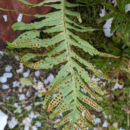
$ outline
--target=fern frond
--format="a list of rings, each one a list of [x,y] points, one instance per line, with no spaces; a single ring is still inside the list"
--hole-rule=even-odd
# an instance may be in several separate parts
[[[46,95],[43,105],[43,109],[47,109],[47,112],[52,112],[49,118],[54,118],[61,113],[67,112],[68,114],[59,121],[55,126],[56,128],[65,125],[64,130],[75,130],[76,126],[84,130],[85,128],[90,126],[87,121],[93,122],[92,116],[87,109],[83,104],[83,102],[95,109],[102,109],[95,101],[90,98],[92,97],[98,100],[102,100],[103,99],[99,96],[104,94],[102,90],[98,87],[97,83],[93,82],[89,76],[88,72],[80,66],[83,64],[91,69],[96,75],[108,80],[115,82],[115,80],[112,80],[107,76],[102,73],[97,71],[92,64],[86,61],[76,54],[73,49],[73,46],[80,48],[85,52],[91,55],[98,55],[108,57],[119,58],[115,56],[104,53],[102,53],[97,50],[87,42],[76,35],[71,30],[82,32],[94,31],[96,29],[89,27],[82,27],[80,24],[76,23],[69,18],[70,15],[75,17],[80,17],[79,13],[71,10],[71,7],[83,6],[82,5],[69,3],[67,0],[45,0],[37,5],[30,4],[29,3],[30,7],[42,6],[43,5],[52,7],[56,9],[56,11],[47,14],[42,16],[43,20],[39,22],[36,22],[28,24],[22,23],[22,22],[14,24],[13,27],[14,30],[29,30],[20,36],[12,43],[8,43],[9,48],[38,48],[47,47],[54,45],[56,47],[49,52],[45,54],[41,54],[29,53],[23,56],[20,61],[25,65],[31,68],[36,69],[46,69],[53,68],[53,66],[63,63],[64,67],[59,71],[57,75],[53,81],[48,87],[48,92],[41,94]],[[48,34],[56,32],[56,35],[50,38],[44,39],[40,39],[40,33],[39,28],[45,33],[49,33]],[[37,58],[38,56],[41,60],[32,63],[32,59]],[[81,88],[85,89],[89,93],[87,94],[81,93]],[[19,0],[24,3],[29,4],[24,0]],[[85,113],[85,117],[81,115],[82,111]],[[50,5],[49,2],[53,2],[55,4]],[[57,94],[54,98],[53,93]],[[43,26],[45,28],[42,30]]]

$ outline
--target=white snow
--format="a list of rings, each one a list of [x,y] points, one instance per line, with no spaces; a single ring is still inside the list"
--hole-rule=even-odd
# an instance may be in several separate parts
[[[107,20],[103,27],[105,29],[103,30],[106,37],[111,37],[114,33],[113,31],[111,34],[111,28],[110,30],[111,26],[111,25],[113,18],[111,18]],[[105,16],[106,12],[104,9],[102,9],[100,15],[99,13],[100,17],[101,17]],[[115,0],[113,0],[113,1],[115,5]]]
[[[100,14],[98,15],[101,17],[105,16],[106,12],[104,9],[102,9]]]
[[[7,15],[3,15],[4,21],[5,22],[7,22]]]
[[[111,18],[107,20],[103,27],[104,28],[103,32],[104,31],[106,37],[111,37],[114,33],[113,31],[111,34],[111,28],[110,30],[111,26],[111,25],[113,18]]]
[[[0,55],[4,56],[2,55],[5,54],[1,51],[0,50]]]
[[[33,125],[32,130],[38,130],[36,126],[34,126]]]
[[[94,120],[94,124],[96,124],[101,123],[101,119],[99,118],[95,118]]]
[[[10,78],[14,75],[11,73],[4,73],[0,78],[0,82],[3,83],[7,82],[7,78]]]
[[[29,68],[27,71],[23,73],[24,78],[25,77],[28,77],[30,73],[30,72]]]
[[[58,114],[62,117],[63,117],[63,114],[62,113]]]
[[[117,83],[116,83],[114,87],[112,89],[113,91],[117,89],[122,89],[123,87],[123,85],[121,85]]]
[[[105,119],[109,118],[108,117],[105,112],[102,112],[104,116]]]
[[[95,78],[95,75],[92,76],[94,77],[90,78],[95,82],[100,81],[100,78]]]
[[[122,128],[122,127],[118,129],[116,130],[126,130]]]
[[[41,127],[42,125],[42,123],[38,121],[34,124],[38,127]]]
[[[15,58],[18,62],[19,61],[19,57],[17,56],[15,56]]]
[[[52,82],[54,78],[53,74],[50,73],[48,77],[46,77],[48,78],[44,80],[44,83],[47,84]]]
[[[108,125],[107,121],[105,121],[102,126],[103,127],[108,127]]]
[[[3,76],[0,77],[0,82],[3,83],[7,82],[7,78]]]
[[[44,82],[38,81],[38,83],[32,86],[38,91],[41,92],[46,92],[46,88],[45,90],[43,83]]]
[[[112,0],[112,2],[114,5],[115,7],[117,5],[117,1],[116,0]]]
[[[17,22],[21,22],[22,20],[23,14],[19,14],[18,19],[17,17]]]
[[[3,77],[10,78],[14,75],[11,73],[5,73],[4,72]]]
[[[20,82],[16,81],[13,81],[13,87],[19,87],[20,86]]]
[[[35,77],[33,79],[34,84],[35,83],[37,82],[37,81]]]
[[[8,65],[7,65],[5,69],[6,72],[10,72],[12,68],[12,66]]]
[[[115,121],[112,125],[116,128],[118,127],[118,123],[116,122]]]
[[[29,130],[29,126],[25,126],[24,129],[25,130]]]
[[[31,122],[32,120],[28,117],[27,117],[23,119],[22,124],[26,126],[31,126]]]
[[[23,72],[24,67],[22,63],[20,63],[19,67],[21,68],[15,71],[18,73],[18,74]]]
[[[10,129],[12,129],[16,126],[18,122],[16,118],[14,117],[12,117],[11,120],[8,121],[8,125]]]
[[[29,115],[29,116],[32,120],[33,118],[37,118],[37,116],[38,115],[34,114],[35,113],[31,111]]]
[[[19,88],[19,92],[22,93],[23,89],[23,87],[21,85]]]
[[[34,73],[36,77],[39,77],[40,75],[40,71],[38,70],[36,71],[34,72],[36,73]]]
[[[92,116],[94,120],[94,124],[96,124],[101,123],[101,119],[100,118],[96,118],[95,114],[94,116],[93,114]]]
[[[30,106],[27,106],[24,108],[28,111],[30,111],[32,108],[31,104]]]
[[[81,92],[85,93],[86,95],[87,91],[85,89],[81,88],[81,90],[80,88]]]
[[[14,103],[14,105],[17,109],[18,107],[18,103]]]
[[[127,4],[125,7],[125,12],[128,13],[126,12],[130,11],[130,4]]]
[[[45,84],[48,84],[48,80],[46,78],[44,81]]]
[[[9,89],[9,85],[5,84],[3,84],[2,87],[3,90],[8,89]]]
[[[60,119],[58,119],[53,122],[56,123],[60,121]]]
[[[0,130],[4,130],[5,127],[7,123],[7,120],[8,116],[0,110]]]
[[[26,99],[25,95],[23,94],[19,94],[19,100],[21,101]]]
[[[30,97],[31,95],[30,91],[27,91],[26,94],[27,97]]]
[[[83,118],[85,115],[83,111],[82,114]]]

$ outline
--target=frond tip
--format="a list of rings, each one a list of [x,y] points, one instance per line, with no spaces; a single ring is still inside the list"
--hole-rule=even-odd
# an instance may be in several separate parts
[[[64,66],[59,72],[53,81],[48,87],[48,92],[42,94],[46,94],[46,96],[43,105],[43,109],[47,109],[47,112],[52,112],[50,116],[51,119],[57,116],[61,113],[67,112],[68,114],[64,117],[56,124],[55,123],[55,128],[65,125],[64,126],[63,130],[74,130],[78,127],[83,130],[85,130],[85,128],[90,126],[88,122],[94,122],[92,117],[88,110],[87,110],[86,106],[90,106],[94,108],[94,109],[98,109],[103,110],[95,101],[90,98],[92,97],[98,100],[102,100],[101,96],[105,93],[98,87],[97,83],[93,82],[89,76],[88,72],[80,66],[83,64],[88,67],[98,76],[107,80],[113,81],[107,76],[96,70],[91,63],[87,62],[75,53],[72,46],[80,47],[84,52],[88,53],[93,56],[94,55],[98,55],[110,57],[119,58],[116,56],[110,55],[103,53],[101,53],[88,43],[79,37],[73,34],[71,30],[77,31],[81,32],[94,31],[95,29],[88,27],[83,27],[73,21],[68,17],[69,15],[78,17],[80,14],[69,9],[72,7],[83,6],[79,4],[72,4],[65,0],[44,0],[44,1],[36,5],[28,4],[32,7],[41,6],[43,5],[52,7],[56,9],[56,11],[47,14],[40,17],[45,18],[39,22],[35,22],[30,24],[26,24],[21,22],[13,25],[13,30],[30,30],[24,33],[20,36],[12,43],[8,43],[8,46],[12,48],[36,48],[47,47],[58,44],[54,49],[47,53],[42,55],[41,53],[40,55],[33,53],[29,53],[25,55],[21,58],[21,62],[25,65],[31,68],[36,69],[48,69],[63,62]],[[57,32],[57,34],[51,38],[45,39],[40,39],[40,32],[37,30],[42,28],[46,28],[42,31],[49,34],[50,33]],[[35,62],[31,62],[33,58],[40,59],[35,57],[40,57],[41,59]],[[87,94],[82,93],[81,88],[86,89]],[[23,0],[19,0],[26,4],[27,4],[27,1]],[[49,2],[53,2],[55,4],[50,5]],[[80,113],[84,112],[85,117]],[[53,93],[57,94],[54,98]],[[84,102],[86,105],[85,107]]]

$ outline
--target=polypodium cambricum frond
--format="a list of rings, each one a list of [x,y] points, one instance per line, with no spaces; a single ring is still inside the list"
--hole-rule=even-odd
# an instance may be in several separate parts
[[[96,70],[92,64],[86,61],[76,54],[71,46],[75,46],[80,48],[91,55],[98,55],[106,57],[111,57],[118,58],[117,56],[109,55],[111,54],[101,53],[98,51],[87,42],[83,40],[79,37],[73,34],[71,30],[82,32],[94,31],[95,29],[88,27],[83,27],[71,20],[68,16],[73,16],[80,17],[80,14],[69,9],[72,7],[82,6],[83,5],[69,3],[67,0],[44,0],[43,2],[36,5],[29,4],[33,7],[45,5],[56,9],[56,11],[49,13],[45,15],[36,15],[34,16],[45,18],[41,21],[28,24],[22,23],[22,22],[14,24],[13,27],[14,30],[29,30],[19,36],[13,43],[8,43],[8,46],[12,48],[37,48],[48,47],[54,45],[58,45],[54,49],[44,55],[40,54],[29,53],[25,55],[21,58],[21,62],[25,65],[31,68],[36,69],[47,69],[51,68],[55,65],[62,63],[64,63],[64,67],[60,70],[55,78],[52,83],[48,86],[49,90],[45,93],[46,95],[43,106],[45,110],[47,107],[47,112],[53,111],[50,116],[51,119],[57,116],[61,113],[68,111],[68,114],[59,121],[55,126],[56,128],[65,125],[63,130],[75,130],[77,126],[83,130],[88,126],[87,120],[93,123],[93,119],[87,108],[83,104],[83,102],[92,107],[96,109],[101,109],[101,107],[92,100],[91,96],[98,100],[102,99],[99,95],[103,95],[103,91],[98,87],[96,83],[91,80],[88,73],[86,70],[79,65],[83,64],[91,69],[94,73],[96,75],[100,77],[115,82],[107,76]],[[40,39],[40,32],[38,29],[44,28],[42,27],[46,27],[42,31],[45,33],[51,33],[56,32],[57,34],[51,38],[45,39]],[[29,61],[32,59],[39,56],[44,56],[41,60],[34,63]],[[81,92],[81,88],[87,90],[88,96]],[[26,4],[27,4],[27,1],[19,0]],[[54,3],[50,5],[46,4],[50,2]],[[53,93],[57,93],[55,97],[53,97]],[[82,115],[82,111],[83,112],[85,116]]]

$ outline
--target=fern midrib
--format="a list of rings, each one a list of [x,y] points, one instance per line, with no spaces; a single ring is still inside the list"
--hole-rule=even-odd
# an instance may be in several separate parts
[[[70,47],[68,42],[68,38],[66,24],[65,16],[66,18],[65,10],[66,6],[65,8],[65,0],[63,0],[63,10],[62,8],[63,12],[63,16],[61,17],[63,17],[63,21],[64,25],[63,24],[65,36],[65,43],[67,44],[66,49],[68,54],[68,58],[67,58],[70,65],[70,67],[72,78],[74,85],[75,86],[75,82],[73,70],[71,63],[70,49]],[[73,92],[75,95],[74,96],[74,100],[75,104],[77,104],[76,100],[77,98],[76,97],[76,91],[74,86],[74,90],[73,88],[74,92]],[[75,109],[74,107],[73,111],[75,113],[76,107],[78,105],[75,105]],[[75,114],[74,113],[73,120],[72,118],[73,124],[74,124],[74,118]],[[73,126],[72,129],[74,129],[74,125]]]

